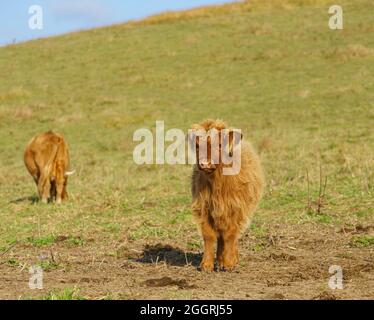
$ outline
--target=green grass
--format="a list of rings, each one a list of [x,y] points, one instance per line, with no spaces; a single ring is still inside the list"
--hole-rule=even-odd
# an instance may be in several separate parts
[[[252,248],[253,251],[255,252],[259,252],[264,251],[267,246],[267,242],[266,244],[263,240],[262,242],[256,243]]]
[[[324,214],[316,216],[316,220],[317,222],[329,224],[330,223],[334,220],[333,219],[331,216]]]
[[[85,242],[81,237],[69,236],[66,241],[65,243],[69,246],[83,246]]]
[[[37,265],[41,267],[44,271],[48,271],[47,272],[58,268],[60,266],[57,263],[49,261],[43,261],[38,264]]]
[[[82,296],[81,296],[78,289],[74,288],[64,288],[66,289],[52,291],[45,295],[46,296],[41,297],[41,300],[87,300]]]
[[[18,299],[25,300],[77,300],[88,300],[80,293],[80,289],[76,287],[71,288],[67,287],[68,288],[52,290],[45,294],[39,297],[24,295],[26,296],[22,296]]]
[[[36,238],[32,237],[27,238],[26,241],[26,242],[31,244],[32,245],[37,247],[48,246],[52,245],[56,241],[56,237],[52,235],[47,235],[49,236],[40,237]]]
[[[267,235],[268,233],[268,229],[263,225],[259,225],[261,224],[255,222],[251,224],[250,227],[251,232],[257,236],[258,237],[263,237]]]
[[[78,247],[86,245],[85,239],[91,238],[103,245],[126,238],[140,244],[146,241],[164,241],[194,249],[201,243],[190,210],[190,166],[136,166],[132,159],[132,133],[139,128],[154,128],[156,120],[164,120],[167,128],[180,128],[186,131],[191,124],[208,117],[222,118],[232,126],[242,129],[245,137],[260,151],[268,186],[252,228],[259,239],[273,223],[317,223],[322,224],[373,222],[373,217],[374,83],[374,39],[371,27],[373,4],[370,0],[343,1],[345,30],[333,31],[327,28],[329,1],[285,1],[283,5],[238,4],[192,14],[162,16],[146,22],[103,28],[0,48],[0,74],[4,75],[0,84],[0,246],[6,248],[20,240],[37,247],[48,247],[56,243],[56,235],[73,234],[77,236],[65,242]],[[64,134],[70,145],[72,165],[77,172],[69,181],[70,200],[62,205],[45,205],[35,202],[36,187],[23,165],[22,155],[27,141],[35,134],[52,128]],[[317,215],[308,213],[307,171],[309,172],[310,200],[313,204],[318,198],[320,165],[327,180],[327,187],[321,214]]]
[[[353,246],[361,248],[364,247],[366,247],[374,245],[374,236],[364,235],[362,236],[356,237],[352,242]]]
[[[14,258],[11,258],[6,261],[6,262],[8,266],[13,266],[11,267],[17,266],[19,265],[19,261],[18,260]]]

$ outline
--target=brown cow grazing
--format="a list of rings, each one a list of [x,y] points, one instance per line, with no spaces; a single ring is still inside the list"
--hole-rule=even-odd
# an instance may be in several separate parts
[[[67,199],[68,195],[66,189],[68,176],[75,172],[68,172],[70,165],[69,149],[62,135],[50,131],[45,133],[38,135],[31,139],[26,148],[24,155],[24,162],[29,172],[37,185],[39,197],[43,203],[47,203],[48,199],[52,201],[56,199],[56,203],[60,204],[62,200]]]
[[[204,240],[204,253],[200,268],[205,271],[210,271],[214,270],[215,254],[215,247],[217,243],[217,257],[219,270],[232,270],[239,261],[238,248],[238,240],[242,231],[246,228],[261,198],[265,183],[263,172],[257,155],[249,143],[241,139],[241,133],[238,137],[232,129],[226,129],[225,123],[219,120],[206,120],[200,124],[193,125],[192,132],[194,137],[192,147],[196,148],[197,163],[194,167],[192,178],[193,213],[197,221]],[[231,166],[223,159],[222,150],[228,150],[231,156],[237,151],[240,147],[240,167],[237,174],[229,175],[223,174],[223,168]],[[205,141],[206,150],[203,157],[199,155],[201,148],[200,137],[194,133],[202,131],[207,132],[213,129],[217,130],[220,143],[214,143],[211,137],[206,136]],[[218,161],[212,161],[212,154],[216,150],[220,155]],[[221,145],[223,133],[228,137],[226,146]],[[189,138],[191,143],[191,134]]]

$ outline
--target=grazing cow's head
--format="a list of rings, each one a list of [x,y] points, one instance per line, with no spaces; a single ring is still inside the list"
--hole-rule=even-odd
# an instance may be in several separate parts
[[[193,125],[189,133],[189,144],[191,148],[195,150],[196,156],[196,162],[199,169],[200,170],[208,174],[212,174],[218,168],[233,165],[233,153],[234,147],[240,143],[242,136],[240,132],[236,130],[226,128],[226,126],[224,122],[220,120],[212,120],[210,119],[198,124]]]

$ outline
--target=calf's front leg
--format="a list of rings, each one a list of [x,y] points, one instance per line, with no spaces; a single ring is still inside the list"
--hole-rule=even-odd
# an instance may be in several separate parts
[[[222,235],[223,243],[223,247],[221,255],[221,257],[219,260],[219,268],[222,270],[228,271],[232,271],[235,267],[239,261],[238,247],[238,243],[239,233],[237,230],[228,230],[230,231],[223,232]]]
[[[223,238],[221,234],[219,234],[217,238],[217,259],[218,265],[221,269],[221,267],[223,264],[223,256],[224,242]]]
[[[202,261],[200,265],[201,270],[204,271],[213,271],[214,267],[215,253],[215,246],[217,241],[217,237],[216,233],[209,223],[208,221],[204,221],[201,225],[201,232],[203,237],[204,243],[204,252]]]

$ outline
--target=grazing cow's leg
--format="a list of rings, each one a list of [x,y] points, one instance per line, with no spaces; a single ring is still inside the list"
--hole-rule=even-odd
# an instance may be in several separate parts
[[[64,190],[66,187],[65,167],[63,162],[61,161],[57,161],[56,166],[56,202],[57,204],[61,204],[62,200],[64,197]]]
[[[67,178],[63,176],[59,175],[58,179],[56,181],[56,202],[57,204],[61,204],[62,200],[66,200],[68,198],[67,189]]]
[[[51,182],[50,197],[51,201],[54,201],[56,198],[56,192],[57,194],[56,186],[56,182],[55,180]]]
[[[38,195],[40,200],[42,199],[43,193],[43,184],[41,180],[41,178],[39,178],[39,180],[37,182]]]
[[[48,203],[48,199],[50,195],[50,191],[51,185],[50,180],[42,175],[39,180],[38,185],[39,197],[40,197],[42,202],[44,203]]]
[[[201,225],[201,230],[204,241],[204,253],[202,261],[200,266],[202,271],[213,271],[214,267],[215,250],[216,240],[217,242],[217,237],[216,233],[209,223],[208,221],[203,221]]]
[[[38,176],[40,175],[36,174],[32,176],[37,186],[38,186],[38,182],[40,177]]]
[[[61,204],[63,198],[64,184],[64,180],[62,179],[56,181],[56,189],[57,193],[56,198],[56,202],[57,204]]]
[[[34,173],[36,174],[32,174],[32,176],[34,180],[37,187],[39,197],[41,200],[41,193],[39,189],[39,185],[40,177],[39,172]]]
[[[228,271],[232,270],[236,265],[238,262],[238,241],[239,233],[237,230],[233,229],[231,230],[226,231],[222,234],[224,243],[223,248],[223,254],[222,265],[220,265],[220,269],[221,268]]]
[[[62,192],[62,200],[64,200],[68,199],[67,186],[67,177],[65,177],[64,184]]]

